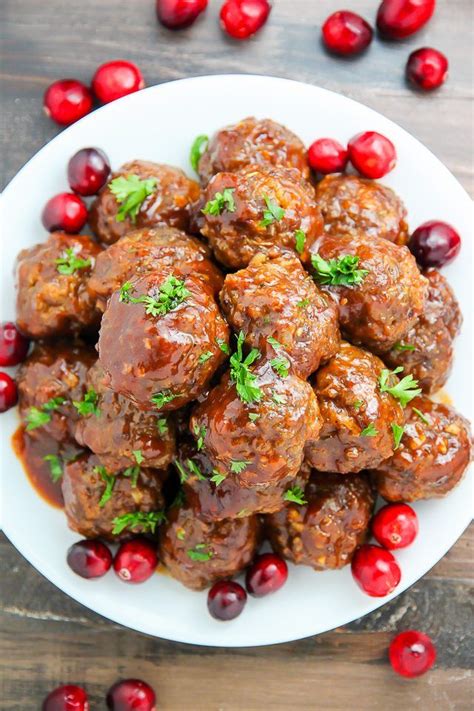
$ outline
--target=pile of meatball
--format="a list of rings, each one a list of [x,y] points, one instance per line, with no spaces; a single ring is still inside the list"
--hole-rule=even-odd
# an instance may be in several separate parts
[[[156,539],[159,558],[172,576],[190,588],[201,589],[239,572],[250,563],[265,539],[285,559],[320,570],[342,568],[367,538],[377,492],[388,502],[408,502],[446,495],[461,479],[472,455],[468,422],[452,408],[429,399],[447,380],[462,316],[452,290],[438,270],[421,271],[409,249],[405,206],[390,188],[352,174],[332,174],[317,182],[310,173],[305,145],[286,128],[272,121],[249,118],[215,133],[197,162],[200,185],[175,167],[137,160],[125,164],[111,179],[134,176],[153,185],[135,211],[126,213],[109,180],[94,201],[88,214],[92,236],[56,233],[18,255],[18,328],[37,342],[19,372],[20,414],[27,425],[33,408],[48,415],[43,425],[26,428],[25,438],[59,455],[63,468],[61,483],[68,526],[82,536],[113,541],[144,533]],[[314,272],[315,255],[330,266],[351,255],[362,277],[352,283],[334,283]],[[399,394],[399,377],[412,375],[416,386],[407,403]],[[67,250],[72,250],[82,267],[57,271]],[[174,286],[164,308],[158,307],[165,287]]]

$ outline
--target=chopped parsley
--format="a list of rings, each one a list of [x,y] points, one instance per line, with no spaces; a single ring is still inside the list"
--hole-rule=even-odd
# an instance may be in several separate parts
[[[311,255],[311,262],[315,273],[314,276],[315,280],[324,285],[339,286],[359,286],[363,281],[369,272],[364,269],[358,269],[359,260],[359,256],[353,255],[346,255],[337,259],[324,260],[318,253]]]
[[[280,342],[276,339],[273,337],[271,336],[267,338],[267,342],[276,350],[280,349],[282,346]]]
[[[92,470],[97,474],[98,474],[105,484],[105,488],[99,501],[99,507],[101,508],[111,499],[116,481],[116,477],[114,475],[108,474],[104,466],[97,466]]]
[[[248,417],[251,422],[254,422],[261,416],[257,413],[248,413]]]
[[[144,459],[143,455],[141,450],[132,450],[132,453],[134,457],[137,464],[139,465],[143,463]]]
[[[401,351],[415,351],[416,349],[414,345],[410,344],[405,344],[401,342],[397,342],[393,347],[394,350]]]
[[[61,460],[58,456],[53,454],[50,454],[43,457],[43,461],[48,462],[50,467],[50,473],[53,483],[57,483],[60,479],[63,473],[63,469],[62,465]]]
[[[27,425],[25,430],[29,431],[33,430],[46,424],[51,421],[51,412],[57,409],[67,401],[64,397],[53,397],[45,403],[39,408],[34,406],[30,407],[25,418]]]
[[[213,469],[213,475],[210,479],[211,482],[215,483],[216,487],[220,485],[226,478],[226,474],[223,474],[217,470]]]
[[[396,451],[400,445],[401,440],[404,433],[404,426],[401,426],[395,423],[391,423],[391,427],[393,435],[394,444],[394,448]]]
[[[230,348],[228,344],[222,339],[218,338],[216,338],[216,342],[221,351],[228,355],[230,355]]]
[[[203,364],[209,360],[213,355],[212,351],[206,351],[199,356],[198,362],[199,364]]]
[[[196,476],[199,481],[203,481],[207,478],[203,475],[198,466],[193,460],[188,458],[187,460],[186,458],[186,464],[190,472]]]
[[[180,541],[184,540],[186,534],[184,529],[182,528],[178,528],[176,531],[176,536]]]
[[[160,409],[172,401],[180,395],[178,394],[173,394],[170,390],[166,390],[157,393],[152,396],[150,400],[158,409]]]
[[[136,297],[131,296],[134,288],[131,282],[126,282],[121,286],[119,300],[124,303],[140,304],[141,303],[145,305],[145,313],[154,317],[163,316],[174,309],[186,300],[190,293],[185,286],[185,282],[171,275],[154,291],[154,295],[149,293]]]
[[[246,403],[258,402],[262,398],[263,392],[256,384],[257,378],[250,370],[250,365],[256,361],[261,355],[259,350],[254,348],[250,352],[244,359],[242,349],[244,341],[244,335],[241,331],[237,338],[237,350],[230,358],[230,375],[231,379],[235,384],[237,393],[240,399]]]
[[[205,206],[201,211],[202,213],[207,215],[218,216],[225,210],[228,212],[235,212],[236,208],[233,194],[236,188],[225,188],[222,193],[218,192],[215,194],[214,199],[208,201]]]
[[[274,393],[272,396],[272,400],[277,404],[286,404],[287,400],[286,396],[278,394],[279,393]]]
[[[276,202],[264,194],[263,198],[266,204],[266,208],[263,212],[263,219],[260,223],[260,227],[265,227],[271,224],[275,221],[279,221],[283,218],[285,214],[285,210]]]
[[[360,436],[371,437],[378,435],[378,431],[373,423],[371,423],[360,432]]]
[[[168,433],[168,428],[167,419],[165,418],[158,418],[157,422],[157,426],[159,434],[163,436]]]
[[[205,426],[200,426],[196,424],[193,429],[194,434],[196,438],[197,446],[197,451],[201,451],[203,447],[205,438],[207,433],[207,430]]]
[[[89,388],[81,401],[73,401],[73,406],[77,409],[79,416],[85,416],[93,414],[97,417],[101,416],[100,415],[100,410],[97,406],[98,399],[98,395],[93,388]]]
[[[207,147],[209,140],[208,135],[198,135],[195,139],[191,147],[190,152],[190,162],[194,170],[198,173],[198,167],[200,159]]]
[[[230,471],[234,473],[239,474],[245,470],[246,468],[251,462],[247,460],[231,460],[230,465]]]
[[[126,176],[120,176],[112,180],[108,185],[109,188],[116,200],[120,205],[116,217],[116,221],[120,222],[124,221],[126,217],[130,217],[131,221],[135,223],[137,215],[145,199],[154,192],[158,181],[154,178],[142,180],[136,175],[131,174]]]
[[[402,407],[405,407],[411,400],[422,392],[418,385],[418,381],[410,374],[399,380],[393,377],[403,371],[403,367],[400,366],[391,371],[387,369],[383,369],[379,378],[380,391],[389,393],[399,401]],[[392,385],[393,381],[397,381]]]
[[[304,492],[300,486],[294,486],[286,491],[283,497],[284,501],[292,502],[301,505],[307,504],[307,500],[304,497]]]
[[[242,518],[248,516],[249,516],[249,512],[246,508],[242,508],[237,514],[237,518]]]
[[[92,265],[91,259],[82,259],[77,256],[78,252],[73,248],[67,248],[59,258],[55,259],[56,268],[57,272],[63,275],[71,275],[78,270],[87,268]]]
[[[125,477],[130,478],[131,482],[131,488],[136,488],[138,480],[140,473],[140,466],[131,466],[122,471],[122,475]]]
[[[311,302],[310,299],[306,298],[301,300],[295,305],[299,308],[305,308],[310,305]]]
[[[362,400],[358,400],[353,403],[353,405],[354,409],[358,410],[363,405],[363,401]]]
[[[304,231],[300,229],[299,229],[294,232],[295,241],[295,247],[298,254],[301,255],[303,252],[305,248],[306,235]]]
[[[289,373],[290,361],[286,357],[282,356],[277,357],[270,360],[270,364],[273,370],[282,378],[286,378]]]
[[[149,532],[154,533],[157,526],[166,521],[166,517],[163,511],[147,512],[138,511],[138,512],[127,513],[112,520],[113,525],[112,534],[117,535],[124,531],[126,529],[134,530],[140,528],[142,532]]]
[[[431,423],[429,419],[417,408],[416,407],[412,407],[413,412],[419,417],[419,419],[427,425],[431,425]]]
[[[209,560],[213,557],[213,553],[211,549],[205,544],[197,544],[194,549],[187,550],[187,554],[190,559],[196,562],[204,562]]]
[[[184,467],[179,461],[175,460],[174,463],[176,467],[178,470],[180,478],[180,482],[183,483],[187,481],[188,477],[188,473]]]

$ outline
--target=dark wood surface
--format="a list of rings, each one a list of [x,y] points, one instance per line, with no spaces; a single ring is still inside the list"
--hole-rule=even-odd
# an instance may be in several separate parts
[[[153,639],[121,628],[86,610],[53,587],[22,559],[5,538],[0,538],[2,594],[0,708],[10,711],[39,710],[42,698],[55,684],[68,681],[86,684],[92,699],[92,710],[103,709],[103,692],[118,676],[141,676],[156,686],[161,711],[193,711],[332,710],[467,709],[472,707],[473,629],[472,624],[473,528],[428,575],[386,607],[344,628],[294,643],[257,649],[228,650],[200,648]],[[0,0],[0,54],[2,150],[0,186],[4,186],[27,159],[60,130],[41,114],[42,92],[54,79],[73,76],[88,82],[97,64],[119,56],[138,62],[149,85],[187,76],[231,72],[264,73],[297,79],[333,89],[377,109],[409,130],[435,153],[457,177],[472,196],[474,190],[472,140],[472,0],[439,0],[435,18],[419,36],[398,45],[375,41],[366,56],[352,62],[326,56],[319,42],[319,28],[327,14],[341,7],[335,0],[275,0],[271,18],[263,32],[250,42],[239,44],[225,38],[216,24],[220,2],[211,0],[206,16],[182,33],[171,33],[156,25],[153,0],[84,0],[77,4],[63,0]],[[432,634],[438,645],[438,661],[435,670],[418,680],[406,681],[395,676],[386,661],[388,640],[397,631],[415,626]],[[422,97],[408,89],[403,79],[404,62],[410,50],[423,45],[436,46],[447,53],[451,65],[450,80],[437,94]],[[374,0],[353,0],[346,4],[372,21],[377,4]]]

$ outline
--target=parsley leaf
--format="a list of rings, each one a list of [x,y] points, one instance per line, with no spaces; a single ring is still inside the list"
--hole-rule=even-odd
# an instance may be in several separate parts
[[[122,471],[122,475],[125,477],[130,478],[131,482],[131,488],[136,488],[138,480],[140,473],[140,466],[131,466]]]
[[[258,401],[262,398],[263,392],[256,384],[257,378],[250,370],[250,365],[261,356],[260,351],[253,348],[244,360],[243,355],[242,348],[244,341],[244,335],[241,331],[237,338],[237,350],[230,358],[230,375],[231,379],[235,384],[237,393],[239,397],[243,402],[250,403]]]
[[[278,394],[279,393],[274,393],[272,396],[272,400],[277,404],[286,404],[287,400],[286,396]]]
[[[304,492],[300,486],[294,486],[286,491],[283,497],[284,501],[292,502],[301,505],[307,504],[307,500],[304,497]]]
[[[207,547],[206,544],[197,544],[194,549],[187,550],[187,554],[190,559],[196,562],[204,562],[210,560],[213,556],[213,551]]]
[[[280,349],[282,347],[280,342],[276,339],[273,337],[271,336],[267,338],[267,342],[276,350]]]
[[[184,540],[186,534],[184,529],[182,528],[178,528],[176,531],[176,536],[178,539],[179,540]]]
[[[139,465],[143,463],[144,459],[143,455],[141,450],[132,450],[132,453],[134,457],[137,464]]]
[[[182,464],[177,460],[176,461],[175,459],[174,464],[178,470],[180,478],[180,482],[183,483],[187,481],[188,477],[188,473]]]
[[[43,457],[43,461],[49,462],[51,479],[55,483],[59,481],[63,473],[63,469],[61,461],[58,455],[50,454]]]
[[[196,476],[199,481],[202,481],[206,479],[206,478],[201,472],[197,464],[191,459],[186,459],[186,465],[187,465],[190,472]]]
[[[100,410],[97,406],[98,396],[94,389],[88,389],[81,401],[73,401],[73,406],[77,409],[79,416],[85,416],[93,414],[97,417],[101,416],[100,415]]]
[[[289,373],[290,361],[283,356],[279,356],[270,360],[270,364],[274,371],[282,378],[286,378]]]
[[[57,272],[63,275],[72,275],[77,270],[88,268],[92,265],[91,259],[82,259],[77,256],[78,252],[73,248],[67,248],[59,258],[55,259],[56,268]]]
[[[166,390],[157,393],[152,396],[150,400],[158,409],[160,409],[167,404],[172,401],[180,395],[178,394],[173,394],[170,390]]]
[[[369,272],[364,269],[358,269],[359,257],[355,255],[346,255],[337,259],[324,260],[319,254],[313,254],[311,257],[312,266],[315,272],[314,279],[323,285],[342,286],[359,286],[363,281]]]
[[[116,481],[116,477],[114,475],[108,474],[104,466],[97,466],[92,470],[99,475],[106,485],[98,504],[101,509],[111,498]]]
[[[301,300],[295,305],[299,308],[305,308],[310,305],[311,302],[310,299],[306,298]]]
[[[230,348],[228,344],[222,339],[218,338],[216,338],[216,342],[219,347],[221,351],[228,355],[230,355]]]
[[[391,426],[394,442],[394,447],[395,451],[400,445],[401,440],[404,433],[404,426],[401,426],[395,423],[392,423]]]
[[[207,433],[207,430],[205,426],[200,426],[196,424],[193,429],[194,435],[196,436],[197,440],[197,451],[201,451],[203,447],[205,438]]]
[[[168,433],[168,428],[167,419],[165,418],[159,418],[157,421],[157,427],[160,435],[162,436]]]
[[[30,431],[46,424],[51,421],[51,412],[57,409],[67,401],[64,397],[53,397],[45,403],[39,408],[34,406],[30,407],[26,415],[25,420],[27,424],[26,431]]]
[[[194,141],[191,147],[190,152],[190,162],[194,170],[198,173],[198,167],[200,159],[207,147],[209,140],[208,135],[198,135]]]
[[[149,532],[154,533],[157,526],[166,521],[166,517],[163,511],[147,512],[138,511],[125,514],[117,517],[112,520],[113,525],[112,534],[117,535],[126,529],[134,530],[139,527],[142,532]]]
[[[220,192],[215,193],[214,199],[208,201],[205,206],[201,211],[204,214],[216,216],[220,215],[224,209],[229,212],[235,212],[236,208],[233,194],[236,188],[225,188],[222,193]]]
[[[383,369],[379,378],[380,391],[389,393],[399,401],[402,407],[405,407],[411,400],[422,392],[418,385],[418,381],[410,374],[399,380],[393,377],[403,371],[403,367],[400,366],[391,371],[387,369]],[[395,380],[395,384],[391,385]]]
[[[360,436],[371,437],[378,435],[378,431],[373,423],[370,423],[369,425],[360,432]]]
[[[304,231],[300,229],[299,229],[294,232],[295,239],[295,245],[297,253],[300,255],[302,254],[305,248],[306,235]]]
[[[401,342],[397,342],[393,347],[394,350],[401,351],[415,351],[416,349],[414,345],[410,344],[405,344]]]
[[[417,408],[416,407],[412,407],[413,412],[419,417],[419,419],[423,421],[426,425],[430,426],[431,424],[430,420]]]
[[[251,462],[247,460],[231,460],[230,465],[230,471],[234,473],[239,474],[245,470],[246,468]]]
[[[269,196],[264,195],[263,198],[267,207],[263,212],[263,219],[260,223],[260,226],[265,227],[271,224],[275,221],[279,221],[283,218],[285,214],[285,210],[275,201],[268,197]]]
[[[251,422],[254,422],[261,416],[257,413],[250,413],[249,412],[248,417]]]
[[[199,356],[198,362],[199,364],[203,364],[209,360],[213,355],[212,351],[206,351]]]
[[[358,410],[363,405],[363,401],[361,400],[356,400],[353,404],[354,409]]]
[[[142,180],[136,175],[131,174],[126,176],[120,176],[112,180],[108,185],[117,202],[120,206],[116,216],[116,222],[123,222],[128,215],[135,224],[137,215],[145,199],[154,192],[158,181],[154,178]]]
[[[226,474],[223,474],[217,470],[213,469],[213,475],[210,479],[211,482],[215,483],[216,487],[220,485],[226,478]]]
[[[171,275],[151,294],[144,294],[138,297],[134,297],[130,294],[135,290],[130,281],[121,286],[119,300],[124,303],[138,304],[143,303],[145,306],[145,313],[154,317],[163,316],[174,309],[186,300],[190,293],[185,286],[185,282]]]

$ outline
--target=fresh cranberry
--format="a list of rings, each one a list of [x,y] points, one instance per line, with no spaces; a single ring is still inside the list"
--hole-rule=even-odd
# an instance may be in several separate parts
[[[402,548],[409,546],[417,536],[419,528],[418,520],[416,512],[408,505],[403,503],[395,503],[386,505],[379,510],[372,520],[372,531],[373,535],[379,544],[390,550]]]
[[[382,35],[390,39],[402,39],[415,33],[421,29],[429,20],[434,13],[436,0],[383,0],[378,10],[377,17],[377,26]]]
[[[425,91],[431,91],[441,86],[447,78],[448,72],[448,61],[445,55],[433,48],[425,47],[417,50],[410,54],[407,62],[406,73],[408,80],[417,87]]]
[[[357,54],[366,49],[371,42],[373,37],[373,31],[370,25],[359,15],[350,11],[338,11],[328,17],[322,27],[322,33],[323,41],[327,49],[334,53],[345,56]]]
[[[322,138],[313,142],[308,150],[308,160],[311,168],[315,171],[324,174],[326,174],[344,171],[348,161],[348,151],[338,141],[328,138]]]
[[[197,17],[207,8],[208,0],[156,0],[156,9],[158,20],[166,27],[173,30],[185,28],[193,24]]]
[[[46,698],[43,702],[42,711],[89,711],[89,704],[87,695],[84,689],[78,686],[72,685],[64,685],[53,690]]]
[[[102,541],[89,539],[77,542],[70,547],[67,556],[67,562],[69,566],[75,573],[84,578],[88,579],[102,577],[110,568],[112,564],[112,555],[108,547]]]
[[[395,147],[391,141],[384,136],[374,131],[368,131],[355,135],[348,144],[349,158],[354,167],[365,177],[374,179],[383,177],[395,167],[397,158]]]
[[[124,96],[132,93],[144,88],[145,84],[142,74],[138,67],[133,63],[123,60],[116,60],[101,65],[95,72],[92,82],[92,88],[98,99],[104,103],[108,103]]]
[[[221,26],[230,36],[236,39],[243,40],[248,38],[260,30],[267,20],[271,10],[271,6],[268,0],[226,0],[221,8],[220,14]]]
[[[86,206],[82,199],[73,193],[64,192],[57,195],[50,199],[46,204],[43,210],[41,218],[44,227],[50,232],[60,230],[70,234],[78,233],[84,226],[88,218],[88,211]]]
[[[17,386],[14,380],[6,373],[0,371],[0,413],[5,412],[16,405],[18,398]]]
[[[83,148],[73,155],[68,164],[67,174],[70,187],[77,193],[84,196],[96,195],[106,182],[110,172],[110,165],[107,156],[102,150],[94,148]]]
[[[420,266],[424,268],[433,267],[439,268],[451,262],[459,253],[461,246],[461,238],[455,229],[445,222],[432,220],[424,223],[416,229],[409,239],[408,246],[415,257]]]
[[[207,602],[208,609],[212,617],[219,620],[231,620],[240,615],[246,603],[247,597],[246,593],[243,587],[237,583],[232,581],[221,581],[214,584],[209,591]]]
[[[16,325],[11,322],[3,322],[0,327],[0,366],[14,366],[24,360],[28,352],[29,346],[29,340],[20,333]]]
[[[146,581],[154,572],[157,566],[158,562],[155,546],[149,541],[143,538],[137,538],[121,544],[115,556],[113,565],[115,572],[120,579],[126,582],[133,583],[140,583]]]
[[[106,697],[107,708],[111,711],[155,711],[155,707],[156,697],[152,687],[145,682],[138,679],[127,679],[116,683],[109,690]]]
[[[388,551],[378,546],[369,544],[363,544],[356,552],[353,557],[351,567],[353,576],[355,580],[364,592],[373,597],[384,597],[393,591],[399,583],[401,578],[401,571],[393,555]]]
[[[283,586],[287,579],[288,575],[288,568],[286,563],[283,559],[272,553],[266,553],[257,557],[251,567],[247,570],[246,577],[246,587],[248,592],[257,597],[261,597],[277,591]]]
[[[419,631],[413,630],[409,630],[400,633],[391,641],[389,649],[389,659],[394,671],[403,676],[413,678],[421,675],[428,671],[433,665],[436,659],[436,649],[432,641],[429,636]]]
[[[89,88],[77,80],[71,79],[63,79],[55,82],[49,86],[44,95],[43,104],[44,110],[47,116],[56,122],[61,125],[68,125],[78,120],[91,111],[93,104],[93,98]]]

